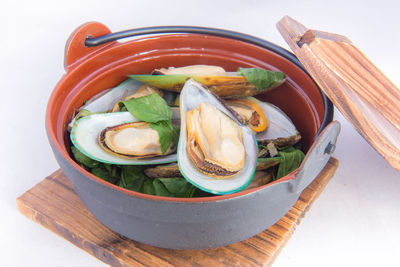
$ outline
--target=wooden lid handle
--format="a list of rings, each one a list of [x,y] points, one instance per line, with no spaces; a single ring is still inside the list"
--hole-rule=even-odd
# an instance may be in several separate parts
[[[305,28],[302,24],[287,16],[277,22],[277,27],[283,37],[304,66],[320,87],[346,118],[365,139],[396,169],[400,171],[400,90],[393,85],[381,71],[376,68],[351,42],[348,38],[344,36]]]

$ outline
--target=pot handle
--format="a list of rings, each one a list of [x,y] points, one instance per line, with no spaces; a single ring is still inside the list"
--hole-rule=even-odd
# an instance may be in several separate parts
[[[88,37],[94,37],[103,36],[111,33],[108,27],[98,22],[89,22],[82,25],[75,30],[69,37],[66,43],[65,49],[64,64],[64,68],[67,69],[71,67],[76,62],[80,59],[100,49],[105,46],[97,47],[88,47],[84,45],[85,41]]]
[[[272,43],[262,39],[249,35],[233,31],[214,28],[193,26],[155,26],[153,27],[145,27],[133,29],[112,33],[108,33],[102,36],[92,35],[94,34],[88,35],[84,42],[84,47],[91,48],[106,44],[110,42],[114,42],[120,39],[143,35],[159,34],[176,33],[181,33],[202,34],[215,36],[228,38],[253,44],[272,51],[279,54],[289,60],[300,68],[305,70],[294,54]]]
[[[205,27],[189,26],[155,26],[153,27],[146,27],[133,29],[112,33],[97,37],[93,36],[88,36],[84,43],[86,47],[92,47],[102,45],[114,41],[125,38],[137,36],[142,35],[159,34],[172,33],[180,33],[203,34],[210,35],[229,38],[242,41],[248,42],[264,47],[270,43],[258,38],[253,36],[233,31],[226,30],[214,28]],[[297,62],[297,58],[293,56],[296,60]],[[269,45],[267,48],[270,49]]]
[[[334,121],[327,125],[324,129],[316,138],[313,144],[309,150],[300,167],[295,179],[291,181],[291,191],[294,193],[300,193],[312,182],[325,166],[330,158],[332,153],[334,152],[337,139],[340,132],[341,127],[339,122]]]
[[[233,31],[225,30],[214,28],[191,26],[162,26],[146,27],[126,30],[113,33],[103,24],[96,22],[89,22],[76,29],[71,35],[66,45],[65,60],[64,66],[67,68],[81,58],[106,46],[115,44],[117,40],[125,38],[143,35],[175,33],[181,33],[204,34],[228,38],[253,44],[272,51],[279,54],[292,62],[300,68],[305,70],[295,55],[287,50],[265,40],[249,35]]]

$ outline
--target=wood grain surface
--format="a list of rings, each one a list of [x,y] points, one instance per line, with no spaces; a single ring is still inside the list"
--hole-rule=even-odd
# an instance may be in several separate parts
[[[365,139],[396,169],[400,171],[400,90],[375,67],[347,37],[331,33],[308,29],[298,22],[291,18],[286,16],[277,23],[278,30],[304,66],[321,88],[346,118]]]
[[[102,261],[113,266],[244,266],[270,266],[292,234],[311,205],[323,190],[334,174],[339,164],[336,159],[332,158],[319,175],[302,193],[299,199],[287,214],[274,225],[257,235],[244,241],[227,246],[214,249],[185,251],[164,249],[154,247],[130,240],[110,230],[97,220],[85,207],[75,193],[71,184],[60,169],[53,173],[17,199],[17,204],[20,212],[29,218],[47,228]]]

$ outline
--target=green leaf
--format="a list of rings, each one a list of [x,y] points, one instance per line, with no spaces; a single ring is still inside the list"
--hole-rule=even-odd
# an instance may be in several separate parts
[[[155,123],[160,121],[171,120],[172,118],[172,111],[164,99],[157,94],[154,93],[150,95],[137,98],[133,98],[125,101],[119,102],[123,104],[131,114],[137,118],[142,121]]]
[[[252,68],[238,68],[238,73],[246,78],[248,82],[252,83],[259,90],[261,90],[279,85],[283,80],[285,78],[285,74],[283,72],[279,72],[269,71],[264,69]]]
[[[186,198],[192,197],[196,188],[188,182],[183,178],[180,178],[158,178],[151,181],[150,179],[145,182],[144,192],[149,193],[153,195],[171,197],[188,197]]]
[[[298,168],[301,164],[301,163],[305,156],[303,152],[300,150],[296,149],[292,147],[288,147],[283,149],[282,149],[278,152],[278,156],[276,156],[280,158],[280,163],[278,168],[277,177],[278,178],[280,178],[288,174]]]
[[[153,180],[151,180],[150,178],[144,181],[143,189],[143,193],[152,195],[156,195],[155,192],[155,190],[153,184]]]
[[[92,159],[88,157],[79,151],[75,146],[71,146],[71,150],[74,157],[77,162],[83,165],[88,168],[93,168],[99,165],[99,162]]]
[[[178,136],[179,132],[179,128],[173,126],[171,120],[166,120],[168,121],[162,121],[155,123],[150,123],[150,127],[154,130],[157,131],[159,138],[159,142],[161,146],[161,150],[162,154],[164,154],[170,146],[172,142],[175,142]]]
[[[152,185],[153,183],[154,191],[155,191],[155,195],[160,196],[164,196],[171,197],[173,196],[172,193],[169,192],[163,184],[164,183],[161,183],[160,179],[154,179]]]
[[[101,164],[100,162],[99,166],[95,167],[96,168],[91,169],[91,173],[96,176],[104,180],[114,184],[120,179],[120,174],[118,171],[116,166],[113,166],[113,168],[110,172],[106,167],[105,164]]]
[[[121,166],[122,171],[121,172],[121,178],[119,182],[119,186],[135,191],[139,192],[143,186],[144,181],[148,178],[147,177],[144,173],[144,169],[147,167],[141,166]]]
[[[159,178],[158,180],[163,184],[168,191],[176,197],[184,197],[188,198],[192,197],[196,188],[195,186],[194,186],[185,179],[181,178]]]
[[[109,172],[104,168],[102,166],[98,166],[98,167],[93,168],[91,171],[92,174],[98,177],[103,179],[104,180],[108,181],[110,177],[110,172]]]

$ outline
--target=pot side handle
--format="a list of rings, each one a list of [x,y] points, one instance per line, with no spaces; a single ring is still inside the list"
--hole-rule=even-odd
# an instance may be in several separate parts
[[[67,70],[72,67],[74,63],[78,61],[82,58],[99,50],[106,46],[110,46],[116,42],[113,42],[95,47],[89,47],[85,45],[85,41],[88,37],[93,38],[106,35],[111,33],[108,27],[98,22],[89,22],[82,25],[75,30],[69,37],[66,43],[65,49],[64,62],[64,68]]]
[[[316,138],[313,144],[306,155],[300,167],[295,179],[291,181],[291,191],[294,193],[299,193],[305,189],[317,176],[320,173],[327,163],[335,149],[336,142],[341,128],[340,122],[334,121],[325,127],[325,128]]]

